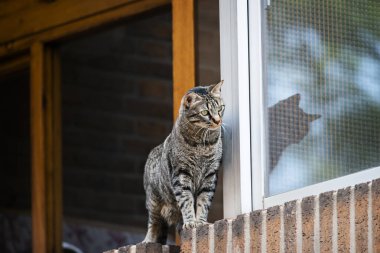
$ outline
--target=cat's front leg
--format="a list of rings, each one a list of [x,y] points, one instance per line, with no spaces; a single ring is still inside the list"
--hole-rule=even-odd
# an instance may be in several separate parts
[[[205,181],[202,186],[198,191],[196,211],[196,219],[197,225],[200,225],[207,224],[208,211],[209,211],[214,194],[216,189],[217,175],[217,171],[213,172],[215,173],[210,173],[208,177],[206,175],[205,180]]]
[[[192,190],[192,186],[191,175],[184,173],[178,173],[173,177],[172,182],[174,194],[181,212],[183,220],[183,228],[186,229],[192,228],[196,226],[195,212],[194,207],[194,198]]]

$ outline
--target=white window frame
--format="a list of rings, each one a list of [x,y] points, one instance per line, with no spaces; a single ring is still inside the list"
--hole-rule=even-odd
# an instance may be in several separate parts
[[[247,4],[247,0],[220,0],[219,4],[220,12],[220,33],[221,59],[221,79],[225,81],[222,90],[222,95],[225,101],[226,107],[224,118],[224,123],[227,130],[225,135],[226,145],[224,145],[223,174],[224,217],[233,217],[239,214],[250,212],[252,209],[251,170],[250,135],[249,80],[249,62],[248,39],[248,27]]]
[[[222,91],[226,106],[224,120],[227,130],[225,138],[223,166],[223,182],[224,218],[230,218],[240,214],[282,204],[288,201],[299,199],[308,196],[316,195],[325,192],[355,185],[355,184],[367,182],[380,177],[380,167],[365,170],[269,197],[265,197],[267,192],[268,184],[265,173],[266,164],[265,119],[265,96],[263,86],[265,82],[263,56],[264,12],[269,0],[265,2],[261,0],[219,0],[220,16],[221,79],[225,81]]]

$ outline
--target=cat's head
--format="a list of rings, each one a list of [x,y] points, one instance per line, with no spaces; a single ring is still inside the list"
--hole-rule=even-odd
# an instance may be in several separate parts
[[[303,111],[299,106],[301,97],[300,94],[296,94],[279,102],[270,108],[269,109],[270,123],[269,121],[270,127],[274,127],[277,137],[287,142],[292,143],[298,143],[308,134],[310,123],[317,119],[318,119],[322,116],[318,114],[309,114]]]
[[[221,127],[222,123],[222,119],[224,111],[224,103],[221,97],[221,88],[223,81],[207,86],[199,86],[192,89],[188,91],[186,95],[182,98],[180,111],[181,117],[184,117],[189,123],[199,127],[211,129],[216,129]]]

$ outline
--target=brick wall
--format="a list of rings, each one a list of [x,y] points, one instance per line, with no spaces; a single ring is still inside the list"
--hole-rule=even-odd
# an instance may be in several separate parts
[[[234,219],[226,219],[194,229],[184,231],[182,235],[181,253],[220,253],[229,252],[234,253],[245,252],[257,253],[268,252],[286,252],[380,252],[380,178],[371,182],[359,184],[351,187],[323,193],[317,196],[312,196],[286,203],[280,206],[271,207],[265,210],[260,210],[247,214],[240,215]],[[140,245],[124,247],[119,250],[109,251],[115,253],[142,253],[149,252]],[[171,252],[178,252],[174,248]]]
[[[295,200],[282,205],[241,215],[234,219],[228,220],[222,220],[210,225],[186,231],[182,237],[182,252],[195,252],[199,253],[218,252],[317,252],[380,252],[380,178],[371,182],[357,185],[335,191],[323,193],[318,196],[307,197],[301,200]]]
[[[196,5],[196,11],[195,15],[196,23],[196,49],[197,71],[197,83],[202,84],[209,84],[220,80],[220,44],[219,21],[219,0],[199,0],[195,1]]]
[[[145,207],[145,195],[143,187],[143,173],[145,161],[150,150],[164,140],[172,129],[172,79],[171,10],[168,8],[126,20],[115,26],[65,42],[61,47],[62,71],[63,150],[63,199],[65,217],[79,218],[144,228],[146,227],[147,213]]]

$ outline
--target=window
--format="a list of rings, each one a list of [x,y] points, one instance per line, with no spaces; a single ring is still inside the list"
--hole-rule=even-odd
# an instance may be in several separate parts
[[[267,133],[269,182],[267,196],[273,195],[371,168],[380,165],[380,131],[380,86],[378,82],[380,75],[379,47],[380,43],[380,29],[376,25],[380,20],[378,13],[372,11],[379,7],[378,2],[357,0],[351,1],[330,1],[326,0],[314,1],[272,1],[265,12],[266,20],[265,53],[266,78],[265,105],[271,109],[267,110]]]
[[[380,6],[377,1],[327,1],[297,0],[247,1],[241,0],[234,3],[221,0],[221,52],[222,78],[226,79],[226,99],[231,108],[226,114],[226,120],[231,133],[228,145],[233,149],[228,151],[225,164],[230,177],[225,179],[225,185],[232,184],[239,200],[231,200],[240,205],[234,209],[225,205],[227,216],[282,203],[286,201],[366,181],[380,176],[380,135],[378,130],[380,125],[380,85],[378,81],[380,76],[380,30],[378,26]]]

